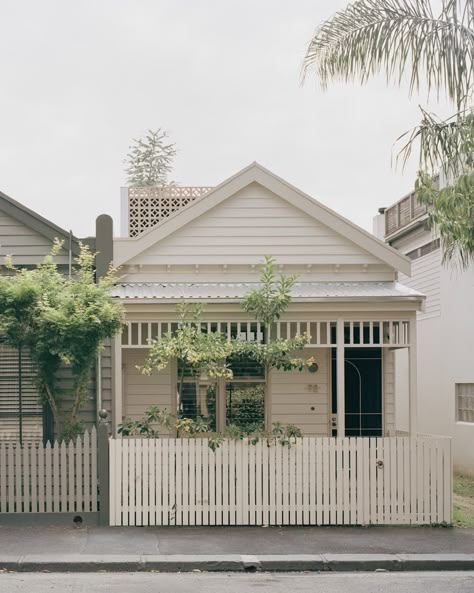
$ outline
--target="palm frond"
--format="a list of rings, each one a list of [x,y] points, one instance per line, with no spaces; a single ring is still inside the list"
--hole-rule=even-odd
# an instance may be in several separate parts
[[[397,162],[401,160],[404,167],[410,157],[415,143],[419,143],[419,169],[433,174],[440,169],[444,172],[446,178],[455,177],[468,168],[472,168],[474,164],[474,112],[470,110],[457,113],[445,120],[441,120],[421,108],[422,116],[421,123],[412,130],[403,134],[396,141],[406,141],[397,155]]]
[[[434,88],[438,94],[443,88],[459,110],[466,105],[472,92],[474,73],[474,0],[442,0],[442,7],[438,16],[434,15],[430,0],[358,0],[320,25],[309,44],[303,64],[303,82],[309,73],[315,72],[324,89],[330,80],[359,80],[363,83],[372,76],[384,71],[388,80],[400,84],[408,75],[410,93],[419,89],[421,82],[425,81],[430,93]]]

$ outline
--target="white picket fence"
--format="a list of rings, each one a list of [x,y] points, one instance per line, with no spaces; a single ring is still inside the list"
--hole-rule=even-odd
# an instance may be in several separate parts
[[[97,480],[97,440],[96,429],[92,428],[91,433],[86,432],[74,441],[58,444],[29,443],[22,446],[18,443],[0,443],[0,513],[53,513],[98,511]]]
[[[451,442],[449,438],[391,438],[302,438],[289,448],[281,445],[268,446],[263,441],[254,446],[246,441],[226,441],[213,453],[205,439],[110,439],[110,525],[315,525],[426,524],[451,522],[452,488]]]

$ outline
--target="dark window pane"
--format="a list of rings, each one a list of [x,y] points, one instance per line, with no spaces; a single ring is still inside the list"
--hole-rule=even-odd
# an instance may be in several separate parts
[[[179,416],[183,418],[190,418],[194,420],[201,417],[208,424],[211,431],[216,431],[216,406],[217,388],[215,384],[211,384],[183,383],[179,407]]]
[[[354,414],[346,413],[345,416],[346,432],[350,429],[359,429],[360,425],[360,415],[358,414]]]
[[[264,379],[264,370],[262,365],[255,361],[244,357],[232,356],[228,361],[229,366],[232,370],[234,377],[238,377],[255,378],[255,379],[259,378]]]
[[[380,429],[382,425],[382,414],[363,414],[362,417],[362,427],[365,431],[367,429],[373,430]]]

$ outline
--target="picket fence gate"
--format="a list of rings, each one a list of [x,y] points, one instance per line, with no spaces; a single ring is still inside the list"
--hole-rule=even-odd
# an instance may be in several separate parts
[[[452,481],[451,443],[450,438],[419,438],[388,437],[384,438],[299,438],[291,447],[261,442],[254,445],[245,440],[238,441],[226,440],[215,452],[209,448],[207,439],[110,439],[110,525],[323,525],[422,524],[451,523]]]
[[[82,436],[73,441],[43,445],[42,443],[26,443],[22,446],[18,443],[0,442],[0,513],[70,513],[93,512],[98,511],[97,450],[97,436],[95,426],[90,433],[86,431]]]

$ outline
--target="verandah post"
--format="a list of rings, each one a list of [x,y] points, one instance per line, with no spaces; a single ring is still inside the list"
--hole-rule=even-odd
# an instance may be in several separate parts
[[[417,365],[417,351],[416,328],[416,317],[409,320],[409,432],[410,436],[416,436],[417,432]]]
[[[109,511],[110,499],[110,484],[109,461],[109,425],[107,421],[107,413],[104,409],[99,412],[100,419],[98,425],[97,442],[97,462],[99,493],[99,525],[108,526],[110,521]]]
[[[345,437],[345,371],[344,364],[345,366],[344,327],[344,318],[337,318],[336,339],[336,363],[337,385],[337,437]]]
[[[119,424],[122,422],[123,404],[122,400],[123,396],[122,375],[122,337],[120,333],[113,338],[113,394],[112,417],[112,433],[115,437],[117,434]]]

